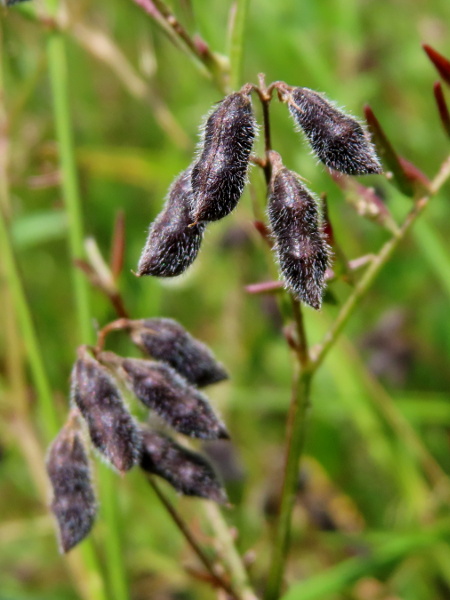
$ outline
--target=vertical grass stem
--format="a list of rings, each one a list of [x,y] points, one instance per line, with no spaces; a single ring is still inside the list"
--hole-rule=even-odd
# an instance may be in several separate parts
[[[69,92],[65,42],[62,33],[53,30],[48,36],[47,53],[53,100],[56,131],[58,141],[63,195],[69,221],[69,243],[71,259],[80,258],[83,253],[83,225],[81,203],[76,168],[71,117],[69,105]],[[129,596],[119,537],[119,527],[117,515],[117,498],[113,488],[114,473],[102,468],[100,482],[103,511],[107,525],[105,529],[105,542],[110,593],[113,600],[127,600]],[[93,332],[91,322],[88,283],[82,273],[73,268],[73,284],[80,343],[93,343]],[[57,10],[58,3],[54,0],[48,0],[47,5],[53,17]]]

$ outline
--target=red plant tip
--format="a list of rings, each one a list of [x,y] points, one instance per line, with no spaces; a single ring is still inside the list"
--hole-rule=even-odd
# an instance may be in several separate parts
[[[195,35],[193,39],[194,41],[195,46],[200,56],[206,56],[210,54],[210,50],[208,45],[205,41],[204,39],[197,35]]]
[[[433,48],[427,44],[423,44],[422,46],[431,61],[444,81],[450,86],[450,60],[449,60],[439,53]]]
[[[428,177],[412,163],[403,157],[399,156],[399,160],[405,174],[412,182],[415,182],[420,185],[427,189],[429,188],[431,183]]]
[[[433,87],[434,94],[441,122],[446,133],[450,138],[450,113],[442,88],[441,84],[438,80]]]

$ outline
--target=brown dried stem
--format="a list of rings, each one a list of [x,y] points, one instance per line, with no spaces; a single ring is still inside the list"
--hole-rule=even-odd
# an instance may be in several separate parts
[[[164,31],[175,45],[182,50],[193,59],[195,63],[203,66],[205,71],[211,76],[219,90],[224,93],[228,91],[229,66],[225,59],[212,52],[204,40],[192,37],[183,26],[171,10],[163,0],[134,0]]]
[[[238,600],[241,598],[232,587],[229,582],[224,579],[220,574],[218,574],[214,565],[203,551],[190,531],[186,524],[159,486],[153,476],[149,475],[148,480],[151,486],[161,502],[164,506],[178,528],[194,552],[207,570],[216,586],[225,590],[234,600]]]

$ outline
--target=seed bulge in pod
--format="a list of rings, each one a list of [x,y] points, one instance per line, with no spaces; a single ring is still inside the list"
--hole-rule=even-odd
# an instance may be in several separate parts
[[[368,134],[360,123],[337,108],[321,94],[307,88],[296,87],[292,88],[286,99],[291,113],[295,121],[305,134],[315,154],[326,166],[350,175],[376,174],[382,172],[382,168]]]
[[[67,424],[60,432],[49,449],[46,466],[53,490],[53,499],[51,505],[51,509],[56,519],[58,526],[60,549],[64,554],[70,550],[88,535],[92,527],[96,514],[97,507],[90,477],[88,458],[80,434]]]
[[[122,359],[121,365],[130,388],[135,395],[144,405],[153,410],[169,425],[178,432],[195,438],[210,439],[225,439],[229,437],[224,425],[214,413],[206,397],[182,377],[169,365],[141,359]]]
[[[79,409],[87,424],[91,441],[98,451],[120,472],[125,472],[138,463],[141,446],[140,434],[136,424],[124,404],[116,383],[106,370],[95,360],[86,354],[76,361],[71,375],[71,393],[73,401]]]
[[[143,442],[141,458],[141,468],[149,473],[155,474],[165,479],[181,494],[206,498],[221,504],[227,502],[227,495],[210,463],[200,454],[185,448],[174,441],[169,437],[156,431],[143,430]]]
[[[148,354],[155,359],[167,362],[186,379],[196,386],[201,387],[219,382],[228,378],[227,373],[224,368],[215,358],[207,346],[188,333],[180,324],[173,320],[165,318],[154,318],[132,322],[131,336],[135,344]]]
[[[268,209],[269,218],[275,240],[275,246],[281,270],[288,288],[304,302],[316,309],[321,308],[325,274],[329,262],[330,250],[327,244],[323,233],[320,214],[317,202],[300,180],[297,174],[283,167],[278,153],[272,152],[272,162],[273,168]]]
[[[199,223],[193,225],[194,218],[191,213],[192,198],[191,179],[191,172],[189,168],[179,176],[171,186],[166,204],[161,212],[150,227],[149,234],[138,265],[138,276],[151,275],[161,277],[170,277],[180,275],[193,263],[200,249],[205,226]]]
[[[256,133],[256,126],[253,114],[250,96],[248,90],[229,94],[209,116],[204,127],[200,156],[192,170],[193,208],[194,222],[211,221],[218,220],[228,215],[236,206],[245,186],[251,150]]]

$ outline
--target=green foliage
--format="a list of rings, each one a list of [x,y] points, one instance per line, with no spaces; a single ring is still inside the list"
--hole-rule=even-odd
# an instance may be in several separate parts
[[[204,64],[174,46],[168,36],[134,2],[68,2],[69,22],[65,32],[70,112],[85,234],[94,237],[104,257],[108,257],[116,214],[124,210],[126,221],[125,265],[118,284],[132,318],[171,317],[211,347],[233,377],[209,393],[231,433],[237,467],[227,484],[235,506],[225,511],[227,522],[239,530],[239,552],[255,551],[252,579],[258,595],[263,593],[270,559],[274,523],[273,508],[279,491],[292,370],[275,296],[246,294],[244,286],[276,277],[271,257],[251,223],[265,208],[263,175],[255,166],[238,209],[227,220],[210,225],[197,261],[187,275],[173,282],[133,276],[149,225],[161,208],[168,185],[192,160],[202,115],[223,96],[221,78],[208,76]],[[286,578],[293,586],[284,599],[447,598],[450,592],[448,510],[450,461],[448,457],[450,322],[448,316],[450,261],[447,226],[450,213],[447,183],[390,259],[314,379],[305,455],[304,485],[294,508],[292,543]],[[125,479],[103,474],[101,518],[93,543],[72,559],[72,572],[89,573],[88,588],[68,580],[65,559],[58,555],[52,522],[45,505],[48,486],[42,471],[46,432],[67,410],[68,379],[77,346],[82,342],[71,275],[75,269],[68,249],[69,217],[59,183],[59,161],[45,47],[49,31],[35,16],[32,4],[0,10],[0,147],[0,206],[8,218],[12,245],[37,337],[24,335],[20,318],[29,319],[16,288],[7,283],[7,260],[3,248],[0,263],[0,417],[0,598],[93,598],[86,589],[113,597],[138,599],[179,598],[205,600],[216,596],[210,587],[183,568],[202,569],[147,483],[135,472]],[[449,1],[364,3],[348,0],[313,2],[239,2],[238,25],[227,38],[225,27],[231,2],[174,1],[171,8],[190,33],[202,35],[219,63],[232,47],[231,78],[256,83],[258,72],[265,72],[267,83],[278,79],[322,91],[362,119],[364,103],[369,103],[396,150],[432,179],[450,150],[433,100],[432,85],[438,76],[419,44],[426,41],[450,57],[450,6]],[[286,107],[271,103],[273,148],[281,153],[286,166],[300,173],[317,194],[326,193],[335,237],[349,260],[377,251],[390,235],[375,223],[359,217],[341,189],[316,162],[293,129]],[[303,310],[310,345],[319,343],[353,288],[340,279],[329,286],[338,305],[326,304],[321,313]],[[217,555],[198,500],[181,499],[168,490],[167,495],[213,557]],[[382,178],[370,175],[360,182],[375,187],[398,222],[402,222],[413,203]],[[88,286],[90,331],[117,317],[112,306],[98,290]],[[113,335],[109,348],[138,356],[119,335]],[[52,387],[53,408],[39,400],[39,384]],[[119,559],[127,582],[117,572],[104,576]],[[362,594],[371,583],[373,596]]]

